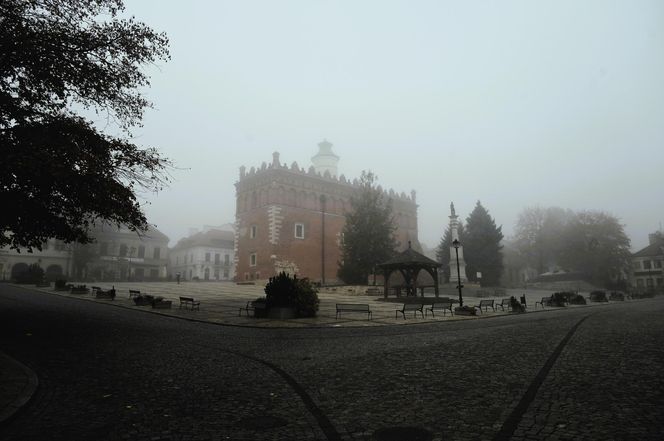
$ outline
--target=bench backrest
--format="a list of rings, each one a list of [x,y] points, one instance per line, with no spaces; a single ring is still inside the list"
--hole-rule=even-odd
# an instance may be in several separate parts
[[[504,298],[502,299],[500,304],[505,305],[509,305],[510,303],[510,298]]]
[[[140,294],[140,290],[129,290],[129,293],[132,294]]]
[[[369,311],[369,305],[367,304],[336,304],[336,309],[339,310],[345,310],[364,311]]]
[[[403,311],[410,311],[421,310],[423,306],[422,304],[417,304],[411,303],[409,304],[404,304],[403,307]]]
[[[193,302],[194,300],[194,298],[190,297],[185,297],[181,296],[178,298],[182,301],[186,301]]]
[[[494,302],[494,300],[492,299],[490,300],[481,300],[480,303],[480,307],[487,306],[493,306]]]

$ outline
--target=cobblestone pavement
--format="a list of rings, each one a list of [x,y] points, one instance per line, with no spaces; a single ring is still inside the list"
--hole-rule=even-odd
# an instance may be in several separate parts
[[[489,320],[437,321],[411,326],[394,326],[291,329],[266,329],[197,323],[0,285],[0,349],[37,372],[41,385],[32,401],[0,430],[1,440],[226,440],[372,440],[374,432],[382,428],[411,426],[428,430],[434,440],[482,440],[503,439],[530,440],[664,440],[664,322],[664,298],[514,316],[497,316]]]

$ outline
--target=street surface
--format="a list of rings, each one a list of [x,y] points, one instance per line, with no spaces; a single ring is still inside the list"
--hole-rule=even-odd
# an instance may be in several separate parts
[[[31,368],[39,377],[39,387],[31,402],[0,429],[1,440],[370,440],[379,438],[380,429],[403,427],[423,429],[435,440],[664,440],[664,298],[473,320],[429,322],[408,326],[273,329],[226,326],[188,321],[0,284],[0,350]]]

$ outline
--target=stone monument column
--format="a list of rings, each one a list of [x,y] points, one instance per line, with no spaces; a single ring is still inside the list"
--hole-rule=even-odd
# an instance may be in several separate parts
[[[457,266],[456,251],[454,247],[450,245],[450,260],[449,264],[450,272],[450,283],[457,284],[458,286],[459,278],[458,274],[460,273],[461,283],[467,282],[465,263],[463,256],[463,243],[458,249],[459,270],[457,273]],[[452,237],[452,241],[459,240],[458,231],[458,217],[455,212],[454,204],[452,202],[450,206],[451,210],[450,221],[450,226]]]

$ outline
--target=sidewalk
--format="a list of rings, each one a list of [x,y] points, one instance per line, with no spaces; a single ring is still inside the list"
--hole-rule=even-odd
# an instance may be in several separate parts
[[[105,290],[115,288],[117,294],[115,300],[97,300],[90,294],[71,294],[67,292],[55,292],[52,287],[46,288],[24,287],[52,294],[97,302],[190,320],[226,325],[271,328],[344,327],[363,327],[390,326],[447,321],[468,320],[508,315],[509,313],[497,307],[495,312],[490,310],[476,316],[455,316],[439,313],[434,318],[431,314],[423,318],[418,314],[416,319],[413,313],[407,314],[405,321],[400,313],[395,319],[395,311],[402,308],[402,303],[385,302],[382,295],[357,294],[346,290],[323,290],[319,292],[320,305],[317,317],[287,320],[267,319],[257,319],[240,313],[240,309],[245,307],[248,302],[264,295],[263,286],[255,285],[240,285],[224,282],[183,282],[179,284],[172,282],[120,282],[94,284]],[[144,294],[163,297],[173,302],[173,308],[154,310],[147,306],[136,307],[128,295],[130,290],[139,290]],[[518,298],[522,295],[526,296],[529,313],[536,311],[535,302],[546,296],[550,296],[553,291],[533,290],[526,292],[522,290],[506,290],[505,297],[514,296]],[[337,320],[336,303],[351,303],[370,304],[373,320],[367,320],[366,314],[354,313],[344,313]],[[201,302],[200,310],[193,311],[179,308],[179,296],[193,297]],[[464,305],[479,305],[480,298],[464,295]],[[454,299],[459,297],[446,294]],[[568,306],[574,308],[585,306]],[[426,299],[431,302],[431,296]],[[495,298],[498,304],[500,298]]]

